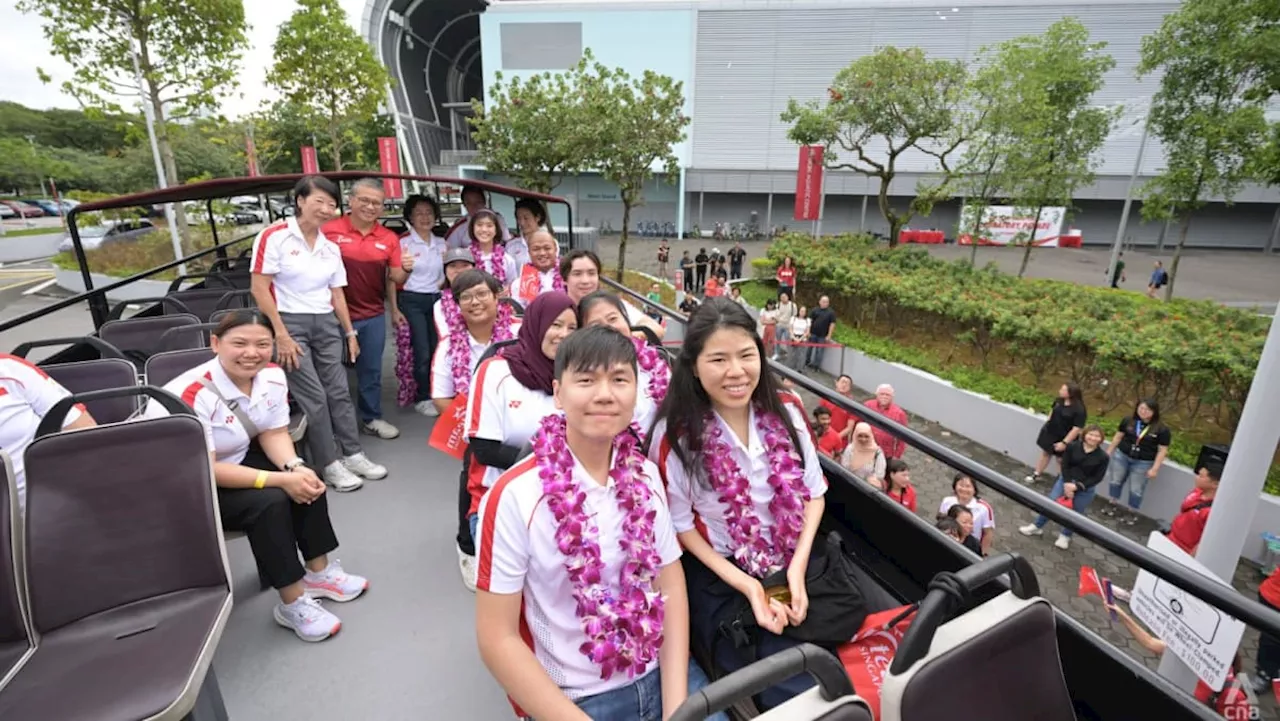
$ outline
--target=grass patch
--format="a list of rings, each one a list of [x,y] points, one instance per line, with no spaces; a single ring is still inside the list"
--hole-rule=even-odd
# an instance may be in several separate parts
[[[171,237],[167,227],[141,236],[135,240],[104,245],[98,249],[85,252],[89,271],[119,278],[129,277],[175,260]],[[183,244],[183,253],[187,255],[214,247],[213,236],[207,228],[190,227],[187,239]],[[60,252],[51,259],[56,267],[66,270],[80,270],[74,252]],[[217,258],[215,253],[187,263],[188,273],[206,271]],[[152,280],[173,280],[179,275],[178,270],[173,268],[151,276]],[[226,240],[239,238],[234,227],[219,228],[219,238]],[[242,244],[232,248],[233,252],[238,252],[248,245]]]
[[[635,271],[627,270],[624,274],[623,285],[639,294],[647,296],[654,281],[648,277]],[[675,288],[668,283],[659,281],[659,290],[661,297],[661,301],[666,307],[675,308]]]
[[[66,231],[58,225],[53,227],[44,227],[30,228],[10,229],[6,228],[3,235],[0,235],[0,242],[7,239],[43,235],[62,235]]]

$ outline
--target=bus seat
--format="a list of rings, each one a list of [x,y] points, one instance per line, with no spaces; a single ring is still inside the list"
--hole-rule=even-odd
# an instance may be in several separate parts
[[[722,678],[693,694],[673,714],[670,721],[702,721],[717,712],[724,711],[772,686],[802,673],[809,673],[817,683],[814,687],[765,713],[755,717],[761,721],[875,721],[866,702],[856,696],[851,681],[837,657],[822,648],[809,644],[803,644],[767,657]]]
[[[211,333],[217,327],[217,323],[207,322],[191,325],[179,326],[168,329],[161,336],[158,353],[209,347]]]
[[[200,324],[199,318],[192,314],[184,313],[123,320],[110,320],[103,324],[99,330],[99,336],[104,340],[119,348],[141,371],[147,358],[163,350],[162,339],[165,332],[173,328]]]
[[[16,477],[8,454],[0,450],[0,473],[4,474],[0,482],[0,692],[36,651],[25,600],[26,586],[23,559],[23,516],[15,500],[17,496]]]
[[[217,514],[213,475],[200,422],[178,398],[155,387],[98,391],[58,401],[43,420],[25,456],[27,478],[26,551],[30,616],[37,640],[36,652],[0,695],[0,718],[75,721],[134,721],[141,719],[227,718],[210,665],[232,605],[227,562]],[[162,403],[172,416],[58,432],[71,404],[126,394],[144,394]]]
[[[203,322],[207,322],[211,319],[211,315],[219,308],[218,304],[226,294],[233,291],[221,287],[217,288],[200,288],[172,291],[166,296],[181,301],[195,315]]]
[[[103,358],[98,359],[41,366],[47,374],[73,394],[78,394],[92,391],[136,386],[138,382],[137,370],[131,362],[122,358]],[[137,409],[137,397],[128,396],[93,401],[85,405],[88,411],[99,424],[120,422],[130,417]]]
[[[246,288],[227,291],[223,292],[217,303],[214,313],[210,317],[210,321],[215,322],[230,312],[238,310],[256,308],[256,303],[250,290]]]
[[[516,344],[519,339],[513,338],[508,340],[496,342],[490,345],[476,362],[476,368],[484,361],[496,355],[502,348]]]
[[[146,360],[144,376],[146,384],[158,387],[162,387],[185,372],[214,358],[214,353],[209,347],[160,352]]]
[[[950,582],[939,584],[936,576],[914,622],[902,640],[881,688],[881,721],[930,721],[941,718],[957,721],[1076,721],[1076,714],[1060,661],[1054,608],[1039,595],[1034,581],[1019,585],[941,624],[963,601],[968,591],[1000,574],[983,573],[982,567],[996,562],[997,567],[1015,554],[1006,554],[951,574]],[[956,705],[955,700],[998,677],[1002,691],[984,696],[981,703]],[[979,582],[965,582],[966,574]]]

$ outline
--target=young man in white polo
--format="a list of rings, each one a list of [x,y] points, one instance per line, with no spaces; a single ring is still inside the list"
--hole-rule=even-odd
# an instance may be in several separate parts
[[[533,453],[504,473],[486,495],[480,509],[476,620],[479,649],[488,668],[507,693],[519,715],[539,719],[613,721],[658,721],[669,716],[693,691],[707,683],[704,673],[690,661],[687,597],[678,544],[656,467],[641,454],[639,438],[630,427],[637,391],[637,358],[632,342],[614,329],[600,326],[574,332],[560,344],[555,363],[554,398],[560,412],[546,416],[532,442]]]

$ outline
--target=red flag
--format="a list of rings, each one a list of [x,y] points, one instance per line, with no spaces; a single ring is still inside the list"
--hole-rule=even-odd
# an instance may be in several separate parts
[[[1081,598],[1090,595],[1095,595],[1105,599],[1102,580],[1097,573],[1095,569],[1089,566],[1082,566],[1079,575],[1078,594]]]
[[[1277,703],[1280,703],[1280,679],[1272,680],[1272,685],[1273,695],[1275,696]]]
[[[315,146],[303,146],[301,149],[302,169],[304,174],[314,174],[319,172],[318,159]]]

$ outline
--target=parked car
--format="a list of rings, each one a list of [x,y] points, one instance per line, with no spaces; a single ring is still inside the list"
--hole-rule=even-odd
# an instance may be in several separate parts
[[[16,200],[0,200],[0,204],[6,205],[18,213],[19,216],[25,218],[38,217],[42,217],[46,214],[42,209],[36,206]]]
[[[7,205],[0,203],[0,219],[11,219],[19,217],[17,211]]]
[[[51,199],[45,199],[25,198],[20,201],[40,208],[48,216],[59,216],[64,212],[63,208],[56,202]]]
[[[102,225],[79,228],[79,234],[82,246],[86,250],[96,250],[105,244],[136,240],[136,239],[156,229],[149,219],[136,219],[138,220],[108,221]],[[60,243],[58,249],[62,252],[69,252],[73,250],[73,243],[69,233]]]

